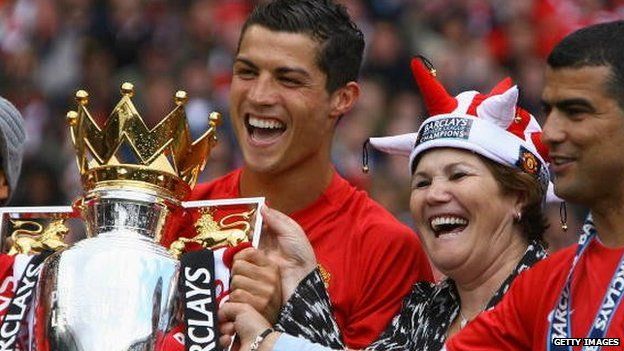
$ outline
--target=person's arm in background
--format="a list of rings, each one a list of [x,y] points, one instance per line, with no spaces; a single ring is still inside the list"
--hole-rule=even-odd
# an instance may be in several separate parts
[[[280,313],[277,324],[275,327],[276,331],[285,332],[296,337],[300,337],[327,347],[338,349],[344,349],[345,345],[338,325],[333,315],[331,303],[327,292],[319,269],[316,269],[303,279],[297,287],[295,291],[285,304]]]

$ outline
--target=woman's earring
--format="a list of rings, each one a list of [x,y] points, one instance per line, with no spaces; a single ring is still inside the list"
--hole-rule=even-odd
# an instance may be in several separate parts
[[[368,157],[368,151],[367,147],[369,143],[369,139],[365,139],[367,140],[363,143],[362,152],[362,169],[363,173],[367,173],[369,172]]]
[[[560,216],[561,228],[564,232],[567,231],[568,227],[567,222],[567,211],[566,204],[565,202],[561,202],[560,207]]]
[[[518,223],[521,221],[522,217],[522,213],[521,211],[517,211],[514,215],[513,217],[515,222]]]

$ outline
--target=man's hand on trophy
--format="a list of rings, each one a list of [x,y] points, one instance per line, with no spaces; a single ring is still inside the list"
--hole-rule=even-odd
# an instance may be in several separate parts
[[[249,248],[239,252],[235,255],[231,271],[232,277],[230,289],[229,301],[249,304],[264,316],[270,323],[275,323],[282,303],[282,290],[280,272],[279,267],[263,252],[253,248]]]
[[[272,325],[253,307],[246,303],[237,303],[230,300],[221,306],[218,313],[221,325],[220,330],[223,335],[220,339],[220,343],[224,348],[230,345],[231,335],[235,330],[238,339],[240,340],[240,350],[245,351],[249,350],[254,342],[257,342],[255,350],[271,350],[275,342],[280,334],[269,329]],[[260,335],[263,337],[257,340]]]
[[[263,217],[263,230],[260,241],[260,249],[266,253],[279,267],[282,280],[282,287],[283,301],[287,301],[290,297],[301,280],[302,280],[312,271],[316,268],[317,264],[315,255],[305,233],[298,223],[286,215],[276,210],[264,206],[261,210]]]

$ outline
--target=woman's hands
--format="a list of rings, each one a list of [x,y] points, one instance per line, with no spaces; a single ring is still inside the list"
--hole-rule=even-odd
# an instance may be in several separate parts
[[[220,341],[221,345],[225,347],[231,343],[232,335],[235,331],[240,342],[240,350],[248,351],[257,336],[272,326],[261,314],[248,304],[243,303],[227,302],[219,309],[219,320],[228,320],[220,324],[220,330],[221,334]],[[262,349],[267,350],[271,350],[277,335],[268,335],[262,343]]]

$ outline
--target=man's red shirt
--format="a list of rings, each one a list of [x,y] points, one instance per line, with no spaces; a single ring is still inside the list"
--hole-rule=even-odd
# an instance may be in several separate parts
[[[514,282],[500,304],[490,311],[483,313],[459,333],[448,341],[446,346],[449,351],[471,350],[531,350],[538,351],[547,349],[547,337],[554,308],[557,303],[575,255],[577,244],[554,254],[520,275]],[[586,338],[618,264],[624,252],[624,248],[607,248],[597,240],[593,240],[586,249],[576,267],[572,278],[571,295],[571,338]],[[620,342],[624,342],[624,307],[620,306],[614,313],[608,330],[605,337],[620,338]],[[603,346],[601,350],[621,350],[622,346],[616,347]],[[574,347],[575,351],[581,348]]]

